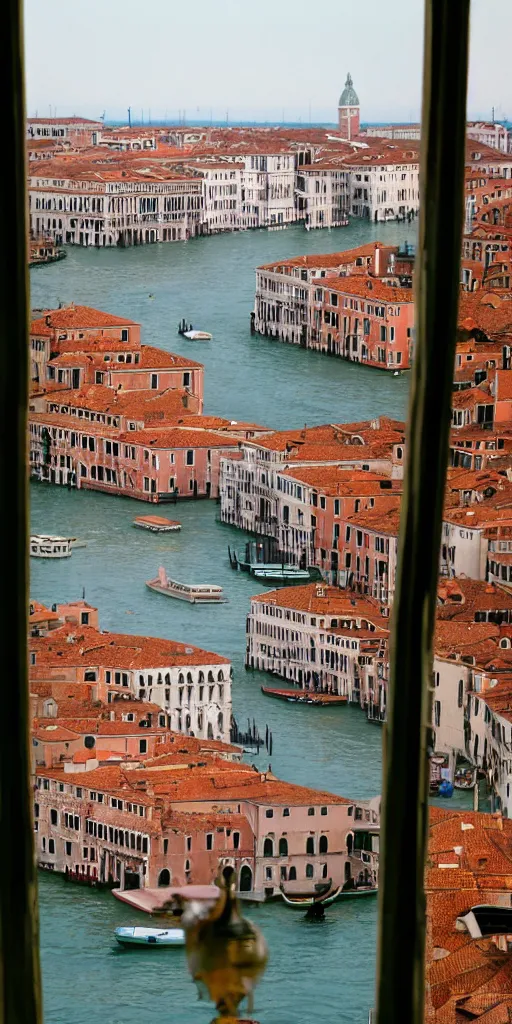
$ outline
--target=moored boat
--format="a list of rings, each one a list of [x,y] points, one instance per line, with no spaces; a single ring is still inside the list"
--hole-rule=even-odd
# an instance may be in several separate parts
[[[228,546],[228,554],[231,568],[247,572],[260,582],[269,583],[273,585],[283,585],[304,584],[310,582],[322,581],[322,576],[318,567],[312,566],[303,568],[281,561],[264,561],[257,557],[260,553],[262,546],[249,542],[246,546],[245,558],[240,557],[236,550],[232,550]]]
[[[262,686],[261,691],[268,696],[283,700],[288,702],[306,704],[317,706],[329,706],[347,703],[347,695],[342,695],[303,690],[297,690],[282,688],[275,688]]]
[[[194,329],[192,324],[186,322],[184,318],[178,325],[178,333],[189,340],[205,341],[213,339],[211,333],[206,332]]]
[[[459,757],[456,762],[453,783],[454,787],[458,789],[473,789],[477,780],[477,768],[465,758]]]
[[[74,538],[46,535],[31,535],[30,540],[30,554],[33,557],[46,558],[66,558],[71,556]]]
[[[181,523],[167,518],[153,515],[146,516],[138,516],[133,520],[133,525],[139,528],[158,533],[169,532],[175,532],[181,530]]]
[[[197,330],[184,331],[183,336],[189,340],[198,341],[208,341],[212,339],[211,333],[201,331]]]
[[[249,570],[252,576],[259,581],[265,582],[289,584],[298,583],[306,583],[310,582],[310,575],[308,569],[301,569],[296,566],[282,563],[282,565],[264,564],[265,565],[250,566]]]
[[[157,578],[145,582],[149,589],[167,596],[197,604],[216,603],[224,603],[226,599],[223,594],[222,587],[213,585],[196,585],[186,584],[173,580],[168,577],[164,568],[160,567]]]
[[[173,947],[185,945],[185,933],[183,929],[179,928],[161,929],[157,928],[133,927],[119,927],[115,929],[115,935],[116,939],[121,945],[126,946]]]
[[[340,885],[323,893],[317,894],[296,894],[286,893],[282,886],[280,890],[283,901],[289,906],[298,909],[304,910],[316,905],[328,906],[349,898],[361,898],[368,896],[376,895],[378,891],[378,886],[355,886],[351,888],[345,888]]]

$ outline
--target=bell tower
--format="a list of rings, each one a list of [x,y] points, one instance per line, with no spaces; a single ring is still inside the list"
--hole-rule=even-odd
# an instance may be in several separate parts
[[[360,105],[358,97],[353,86],[353,81],[351,76],[348,72],[344,89],[340,97],[338,107],[338,119],[339,133],[341,137],[346,140],[350,140],[359,136],[360,124]]]

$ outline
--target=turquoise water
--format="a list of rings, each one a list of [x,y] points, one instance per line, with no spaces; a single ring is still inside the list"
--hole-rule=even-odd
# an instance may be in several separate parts
[[[32,563],[32,596],[47,603],[82,596],[99,608],[103,628],[184,639],[232,658],[234,669],[233,708],[241,727],[254,717],[261,728],[268,724],[273,733],[272,769],[283,778],[356,798],[368,798],[380,792],[381,730],[355,708],[319,708],[288,705],[265,698],[259,689],[270,677],[244,670],[245,622],[250,596],[261,588],[246,576],[230,570],[226,547],[243,544],[243,534],[216,522],[217,505],[207,501],[181,503],[172,513],[183,523],[182,533],[160,537],[134,529],[131,522],[142,506],[129,500],[35,484],[31,485],[33,530],[74,534],[88,542],[67,561]],[[206,365],[205,411],[236,419],[248,419],[275,427],[361,419],[379,415],[404,416],[409,376],[398,378],[250,335],[249,318],[254,298],[255,266],[289,255],[349,248],[375,237],[387,242],[413,240],[410,228],[353,222],[349,228],[315,233],[296,228],[277,232],[249,232],[168,245],[109,251],[71,249],[65,262],[31,272],[32,306],[38,308],[72,300],[140,320],[145,342],[199,357]],[[42,873],[40,877],[41,936],[46,1024],[87,1024],[91,1018],[109,1024],[138,1024],[142,1021],[208,1024],[212,1008],[197,1000],[180,950],[125,951],[114,949],[113,930],[117,924],[136,923],[138,916],[108,894],[82,889]],[[307,923],[301,914],[278,905],[258,907],[250,913],[264,929],[271,951],[270,965],[257,997],[257,1019],[263,1024],[309,1024],[314,1019],[327,1024],[365,1024],[373,1000],[376,906],[373,901],[330,907],[323,923]],[[180,580],[222,584],[229,600],[226,605],[198,608],[151,593],[143,585],[162,563]],[[176,335],[176,324],[183,315],[215,335],[210,345],[195,346]],[[268,765],[268,755],[261,752],[258,763]]]

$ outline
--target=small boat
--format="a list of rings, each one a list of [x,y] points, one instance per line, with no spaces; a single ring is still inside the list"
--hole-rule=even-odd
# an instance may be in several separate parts
[[[222,587],[213,585],[193,585],[181,583],[173,580],[168,577],[164,568],[160,567],[157,578],[146,582],[146,586],[150,589],[162,594],[192,603],[202,604],[211,603],[224,603],[226,599],[223,594]]]
[[[286,584],[299,583],[306,583],[310,582],[310,575],[308,569],[301,569],[295,566],[287,564],[262,564],[264,565],[251,566],[249,571],[254,578],[260,581],[276,583],[281,582]]]
[[[202,341],[212,340],[212,336],[210,333],[194,329],[191,323],[187,324],[187,322],[183,319],[178,326],[178,333],[189,340]]]
[[[476,783],[477,777],[477,768],[466,759],[461,757],[457,760],[454,775],[453,784],[455,788],[467,790],[473,789]]]
[[[266,695],[289,702],[319,706],[329,706],[347,703],[347,696],[327,693],[319,693],[314,691],[273,688],[262,686],[261,691]]]
[[[189,340],[198,341],[207,341],[212,340],[212,335],[211,333],[195,330],[190,330],[183,333],[183,336]]]
[[[71,556],[72,552],[72,545],[74,538],[45,535],[31,535],[30,540],[30,554],[32,557],[47,558],[66,558]]]
[[[135,526],[153,532],[161,533],[166,532],[173,532],[181,530],[181,523],[168,519],[169,518],[152,515],[146,516],[139,516],[134,519],[133,524]]]
[[[291,585],[295,583],[302,584],[323,580],[320,570],[313,566],[303,568],[283,562],[266,562],[254,560],[254,556],[257,552],[253,550],[254,546],[247,544],[246,549],[246,556],[242,559],[236,552],[228,547],[228,554],[231,567],[237,570],[247,572],[257,580],[274,584]]]
[[[156,946],[160,947],[185,946],[185,933],[183,929],[179,928],[164,929],[140,927],[119,927],[115,929],[115,938],[122,946]]]
[[[376,895],[379,887],[366,885],[345,888],[341,885],[333,889],[332,887],[320,894],[294,894],[286,893],[281,886],[281,896],[286,904],[297,909],[306,909],[319,904],[325,906],[331,905],[344,899],[351,898],[361,898],[368,896]]]

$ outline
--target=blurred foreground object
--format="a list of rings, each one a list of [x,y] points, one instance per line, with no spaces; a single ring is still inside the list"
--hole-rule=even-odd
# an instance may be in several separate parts
[[[241,916],[235,891],[236,874],[233,868],[225,866],[217,883],[219,890],[218,898],[213,906],[201,905],[195,902],[185,906],[181,920],[186,936],[186,946],[189,969],[201,995],[205,989],[218,1010],[220,1021],[236,1021],[239,1004],[247,997],[249,1011],[252,1010],[254,989],[265,969],[268,957],[266,942],[254,924]]]

